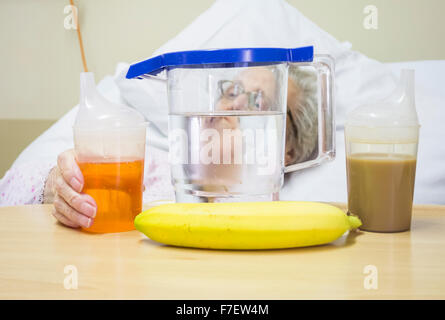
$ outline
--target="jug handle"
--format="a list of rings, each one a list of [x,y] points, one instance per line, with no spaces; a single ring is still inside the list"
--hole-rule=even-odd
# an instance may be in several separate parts
[[[317,71],[319,87],[318,94],[319,98],[318,109],[318,155],[315,159],[286,166],[283,171],[286,173],[295,171],[320,165],[321,164],[335,159],[335,136],[334,99],[334,79],[335,67],[334,60],[330,55],[326,55],[315,55],[312,63],[306,64],[297,64],[300,65],[309,65],[314,67]]]

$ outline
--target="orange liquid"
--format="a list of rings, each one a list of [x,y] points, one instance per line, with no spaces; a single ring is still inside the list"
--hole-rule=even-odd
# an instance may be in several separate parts
[[[134,217],[142,211],[143,176],[144,168],[144,164],[143,160],[126,162],[112,162],[108,163],[100,162],[79,162],[78,164],[83,174],[85,183],[83,192],[93,197],[97,205],[97,212],[92,225],[88,228],[83,228],[85,231],[97,233],[104,233],[128,231],[135,229],[134,224]]]

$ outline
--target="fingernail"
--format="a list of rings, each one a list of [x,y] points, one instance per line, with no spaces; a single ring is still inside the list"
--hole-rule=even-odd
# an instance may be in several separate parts
[[[83,203],[81,206],[81,210],[84,214],[89,216],[93,218],[96,216],[96,208],[90,204],[88,203]]]
[[[82,185],[79,180],[74,177],[73,177],[70,182],[70,184],[73,188],[75,190],[79,192],[81,191],[82,187]]]
[[[86,217],[82,217],[81,219],[81,223],[83,227],[88,228],[90,227],[92,223],[92,219]]]

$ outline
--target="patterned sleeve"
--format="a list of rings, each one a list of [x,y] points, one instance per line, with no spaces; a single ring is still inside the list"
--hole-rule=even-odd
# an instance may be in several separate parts
[[[15,165],[11,167],[0,181],[0,206],[9,206],[31,204],[39,204],[43,202],[43,194],[44,186],[50,170],[54,167],[55,162],[41,160],[39,161],[27,162]]]

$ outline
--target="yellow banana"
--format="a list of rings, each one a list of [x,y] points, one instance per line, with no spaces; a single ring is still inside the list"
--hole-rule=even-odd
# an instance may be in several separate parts
[[[206,203],[185,203],[167,204],[154,207],[139,214],[135,219],[135,228],[153,240],[165,244],[177,246],[216,249],[272,249],[298,247],[318,245],[328,243],[342,236],[346,231],[359,227],[362,223],[356,216],[348,216],[340,209],[324,203],[292,201],[275,201],[273,202]]]

